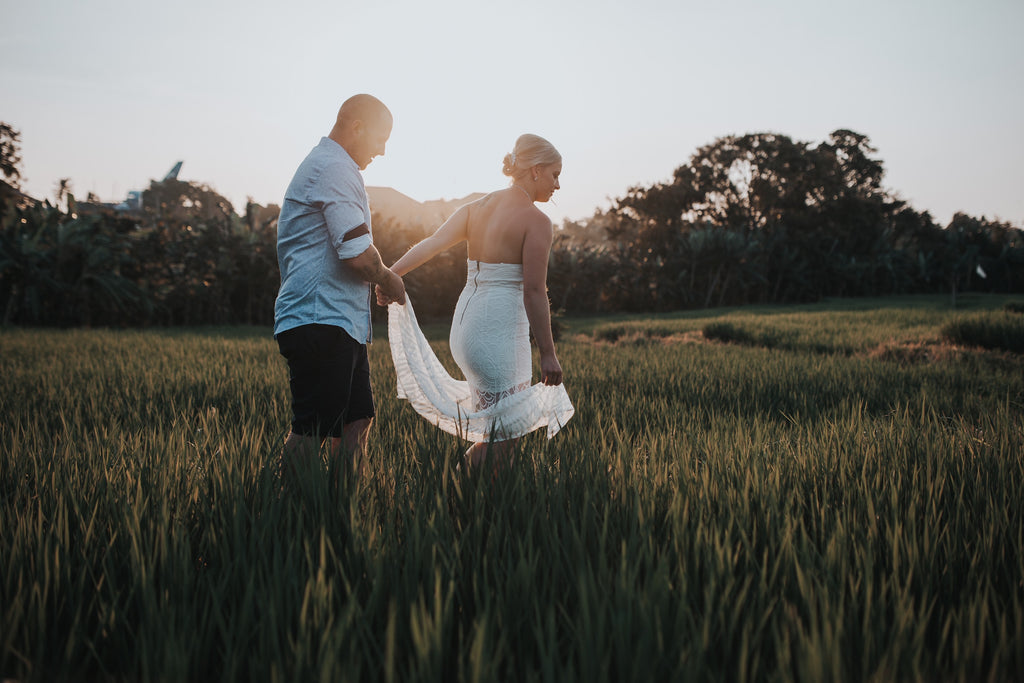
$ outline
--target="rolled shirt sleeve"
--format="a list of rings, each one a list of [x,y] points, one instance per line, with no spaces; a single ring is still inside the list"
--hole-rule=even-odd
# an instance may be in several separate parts
[[[363,253],[372,245],[372,241],[368,235],[364,235],[354,239],[343,242],[342,245],[336,247],[339,258],[344,260],[356,257]]]
[[[372,239],[368,229],[363,235],[351,236],[350,232],[362,225],[369,227],[370,222],[365,197],[365,187],[353,181],[359,178],[350,174],[344,177],[345,182],[323,188],[328,192],[323,202],[323,210],[332,246],[341,260],[353,258],[361,254],[372,245]]]

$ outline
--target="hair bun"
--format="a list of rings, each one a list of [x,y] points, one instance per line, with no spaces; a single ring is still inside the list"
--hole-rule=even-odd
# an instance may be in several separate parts
[[[516,158],[514,153],[510,153],[505,155],[503,162],[502,173],[507,176],[514,176]]]

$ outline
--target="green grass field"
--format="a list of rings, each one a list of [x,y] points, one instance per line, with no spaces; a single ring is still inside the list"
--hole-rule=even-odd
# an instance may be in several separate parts
[[[1024,679],[1024,359],[1014,345],[1024,339],[1024,316],[1002,308],[1011,298],[965,297],[956,311],[939,298],[839,301],[799,307],[702,311],[666,316],[563,320],[559,352],[577,415],[554,440],[535,435],[521,441],[518,459],[496,482],[454,471],[464,445],[433,428],[395,398],[389,350],[383,338],[370,347],[379,414],[371,438],[369,475],[356,480],[337,466],[308,481],[301,495],[279,496],[272,467],[289,423],[286,368],[267,329],[2,331],[0,339],[0,677],[28,681],[827,681],[1018,681]],[[444,356],[447,328],[430,326]]]

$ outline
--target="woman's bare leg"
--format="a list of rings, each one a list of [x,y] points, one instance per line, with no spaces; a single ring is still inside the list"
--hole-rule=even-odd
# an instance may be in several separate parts
[[[468,467],[472,470],[489,461],[497,469],[502,469],[511,462],[515,445],[518,439],[488,442],[478,442],[473,444],[465,453],[463,457]]]

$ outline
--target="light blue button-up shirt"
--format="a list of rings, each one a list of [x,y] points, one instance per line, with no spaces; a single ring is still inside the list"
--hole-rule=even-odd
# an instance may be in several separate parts
[[[325,136],[299,166],[286,192],[278,223],[277,250],[281,284],[275,307],[274,335],[301,325],[322,324],[341,327],[359,343],[368,343],[371,335],[370,304],[371,286],[343,264],[342,260],[358,256],[372,245],[372,232],[344,240],[346,233],[363,224],[372,231],[370,209],[363,179],[358,166],[343,147]]]

